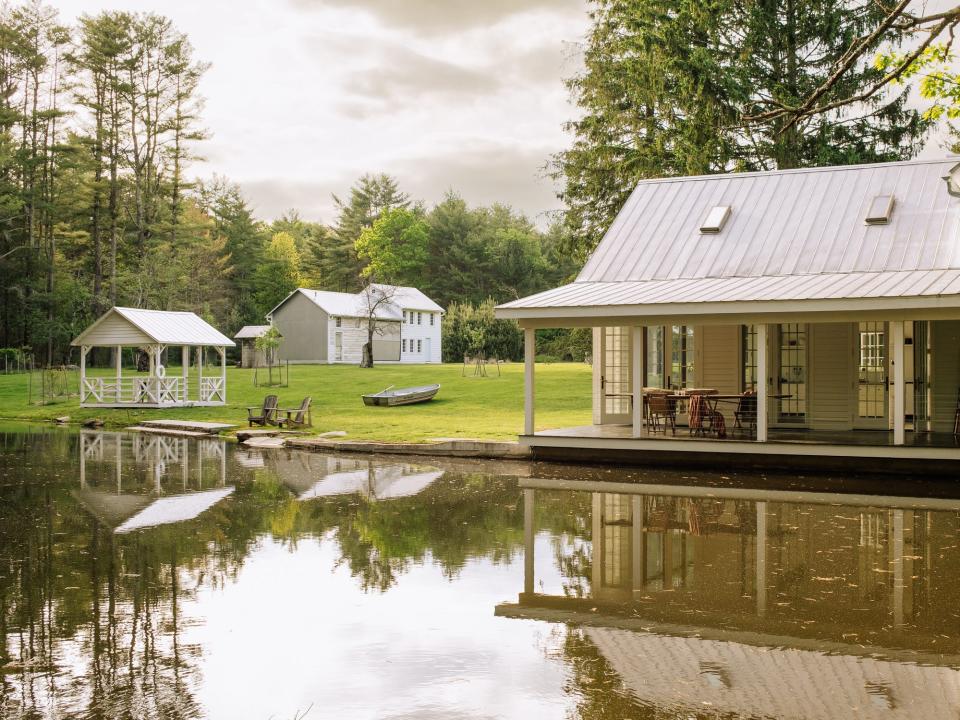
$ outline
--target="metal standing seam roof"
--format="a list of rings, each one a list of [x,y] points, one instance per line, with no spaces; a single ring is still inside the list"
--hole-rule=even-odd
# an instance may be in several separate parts
[[[298,288],[272,309],[268,315],[272,314],[297,293],[301,293],[328,314],[334,316],[363,318],[367,316],[367,304],[364,291],[357,293],[349,293]],[[380,320],[402,321],[404,310],[417,310],[444,313],[443,308],[433,301],[418,289],[410,287],[376,284],[371,287],[394,293],[390,301],[379,306],[376,315]]]
[[[258,338],[265,334],[270,328],[272,326],[266,325],[245,325],[234,335],[234,339],[253,339]]]
[[[639,183],[574,283],[502,305],[508,317],[522,317],[524,309],[656,304],[960,295],[960,199],[949,195],[944,178],[958,163],[952,159],[650,180]],[[893,194],[896,202],[888,225],[867,225],[864,220],[875,195]],[[698,228],[714,206],[730,205],[733,212],[720,233],[703,235]]]
[[[112,315],[118,315],[159,344],[197,346],[234,346],[235,343],[194,313],[182,311],[166,311],[121,307],[115,307],[110,309],[75,339],[70,343],[75,346],[82,344],[83,337]]]

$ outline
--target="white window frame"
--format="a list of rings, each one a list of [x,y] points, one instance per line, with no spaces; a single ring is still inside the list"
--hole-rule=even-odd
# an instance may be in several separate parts
[[[418,354],[422,353],[422,341],[421,339],[417,339],[417,352]]]
[[[430,326],[434,326],[435,324],[434,319],[435,313],[429,313],[429,317],[430,323],[429,321]]]
[[[402,340],[402,352],[405,353],[407,352],[407,339],[405,338],[403,339]]]
[[[338,328],[342,327],[342,318],[340,317],[336,317],[335,320],[335,326]]]
[[[422,314],[419,310],[417,313],[417,323],[418,325],[422,325]]]

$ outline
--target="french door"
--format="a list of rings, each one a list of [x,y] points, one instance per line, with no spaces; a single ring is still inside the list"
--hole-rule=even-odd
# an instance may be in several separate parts
[[[855,427],[859,429],[888,429],[889,423],[888,361],[889,361],[887,323],[874,321],[858,323],[858,362],[857,411]]]
[[[602,362],[601,385],[602,400],[601,409],[601,423],[606,424],[629,423],[632,419],[631,395],[632,391],[631,376],[631,350],[630,327],[603,327],[601,335],[601,354]]]

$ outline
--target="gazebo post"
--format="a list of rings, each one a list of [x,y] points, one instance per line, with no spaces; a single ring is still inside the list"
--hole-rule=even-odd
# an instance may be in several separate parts
[[[122,376],[122,346],[118,345],[115,349],[115,370],[116,380],[115,385],[116,389],[115,392],[116,394],[115,401],[119,403],[122,398],[122,388],[121,384]]]
[[[183,403],[187,402],[188,398],[188,382],[190,358],[189,346],[185,345],[181,346],[182,368],[181,378],[182,386],[180,396]]]
[[[80,380],[81,402],[83,402],[86,398],[87,393],[86,388],[86,356],[88,349],[88,347],[84,345],[80,345]]]
[[[204,346],[197,346],[197,353],[198,379],[197,383],[198,401],[203,401],[203,389],[202,385],[203,375]]]
[[[223,403],[226,403],[226,355],[224,345],[217,348],[221,358],[221,395]]]

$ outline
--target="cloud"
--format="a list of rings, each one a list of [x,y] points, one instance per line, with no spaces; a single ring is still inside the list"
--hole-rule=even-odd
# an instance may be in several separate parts
[[[318,9],[323,8],[358,9],[372,15],[385,25],[411,29],[417,33],[426,35],[454,31],[464,31],[497,23],[512,16],[537,11],[566,14],[582,14],[584,10],[583,0],[290,0],[297,9]]]
[[[385,46],[375,52],[375,66],[349,74],[343,89],[354,95],[376,100],[394,102],[408,102],[429,96],[451,98],[485,95],[497,90],[501,83],[501,79],[481,69],[468,68],[448,61],[435,58],[398,46]]]
[[[380,167],[367,168],[366,172],[385,172],[397,178],[401,189],[430,207],[443,199],[447,191],[457,192],[473,207],[505,202],[543,228],[549,223],[549,213],[559,208],[552,181],[543,176],[543,168],[554,148],[542,147],[529,148],[480,140],[464,143],[459,149],[439,148],[435,152],[412,155],[386,162]],[[332,193],[343,197],[362,172],[327,179],[297,181],[265,179],[239,182],[259,218],[272,220],[295,208],[305,219],[332,224],[335,220]]]

